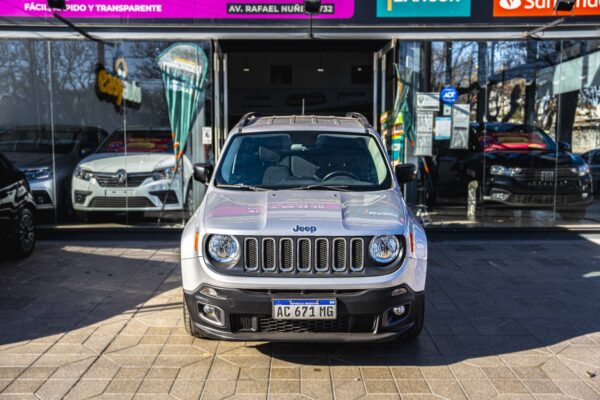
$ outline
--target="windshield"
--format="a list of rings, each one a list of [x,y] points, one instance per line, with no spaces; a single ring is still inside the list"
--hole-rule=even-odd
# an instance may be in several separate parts
[[[127,137],[125,142],[125,131],[115,131],[104,141],[98,150],[98,153],[173,153],[173,144],[171,132],[163,130],[158,131],[127,131]]]
[[[484,152],[490,152],[507,151],[516,152],[543,151],[556,151],[556,146],[553,140],[546,134],[540,130],[534,127],[522,125],[500,125],[496,126],[487,126],[485,134],[482,132],[479,137],[479,141]]]
[[[72,151],[77,141],[77,133],[73,131],[66,131],[56,130],[53,134],[49,128],[39,128],[22,128],[10,130],[0,133],[0,152],[47,153],[66,154]],[[54,148],[52,145],[52,135],[54,135]]]
[[[221,187],[242,186],[266,189],[325,189],[367,191],[390,189],[392,181],[386,160],[376,139],[369,136],[361,135],[315,132],[286,132],[284,133],[254,134],[239,135],[232,139],[224,154],[215,178],[216,185]]]

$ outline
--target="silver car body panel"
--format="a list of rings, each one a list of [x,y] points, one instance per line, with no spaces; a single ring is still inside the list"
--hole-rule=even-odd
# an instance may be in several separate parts
[[[191,294],[203,285],[239,289],[376,289],[406,285],[416,292],[425,290],[427,263],[427,238],[424,230],[405,204],[395,177],[392,189],[372,192],[358,192],[286,190],[251,192],[216,188],[211,181],[202,203],[184,229],[181,244],[181,261],[183,289]],[[255,277],[233,276],[219,273],[206,266],[201,243],[210,234],[301,237],[403,235],[407,244],[405,260],[399,269],[389,275],[365,277],[282,278],[276,277]],[[311,131],[336,132],[369,134],[381,142],[379,135],[371,128],[365,128],[357,119],[332,117],[269,117],[259,119],[243,129],[243,134],[307,130]],[[224,148],[225,152],[232,138],[238,133],[238,125],[231,132]],[[316,228],[311,234],[294,229],[298,226]],[[198,251],[193,247],[197,234],[199,239]]]

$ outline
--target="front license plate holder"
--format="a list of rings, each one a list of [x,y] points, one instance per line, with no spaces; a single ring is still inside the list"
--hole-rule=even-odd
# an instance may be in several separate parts
[[[273,299],[272,304],[272,318],[276,320],[335,320],[337,317],[337,299]]]
[[[132,189],[108,189],[106,190],[105,191],[105,196],[108,197],[123,197],[134,196],[136,192]]]

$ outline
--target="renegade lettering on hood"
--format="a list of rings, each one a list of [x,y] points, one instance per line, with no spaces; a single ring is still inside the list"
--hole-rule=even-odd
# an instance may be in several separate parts
[[[255,192],[220,190],[216,189],[208,191],[204,211],[204,226],[208,232],[220,231],[247,232],[265,230],[276,236],[288,235],[292,232],[303,234],[311,233],[313,227],[317,227],[319,235],[330,236],[343,235],[346,231],[351,235],[357,234],[363,231],[367,234],[375,228],[393,232],[402,231],[405,225],[405,213],[400,196],[394,190],[374,193],[334,193],[323,191],[297,191]]]

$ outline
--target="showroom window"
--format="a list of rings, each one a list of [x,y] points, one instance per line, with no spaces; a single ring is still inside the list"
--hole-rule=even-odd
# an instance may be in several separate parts
[[[184,150],[176,163],[166,88],[156,57],[175,43],[160,41],[125,41],[108,43],[77,40],[4,40],[0,45],[0,151],[26,174],[38,206],[38,217],[41,224],[104,226],[181,226],[195,209],[201,197],[202,187],[191,180],[191,163],[206,161],[212,156],[212,149],[202,143],[202,127],[211,126],[210,115],[205,104],[212,97],[210,62],[205,63],[206,72],[198,95],[196,113],[190,116],[191,133],[179,148]],[[210,42],[195,43],[208,59],[211,53]]]
[[[407,197],[424,224],[432,226],[534,227],[596,225],[600,222],[598,166],[590,155],[600,147],[600,42],[584,40],[556,41],[527,40],[522,41],[472,42],[433,42],[402,44],[398,53],[399,78],[407,86],[396,103],[395,115],[394,138],[404,140],[401,153],[390,151],[393,160],[413,162],[420,166],[419,179],[415,186],[408,188]],[[389,142],[390,133],[383,131]]]

